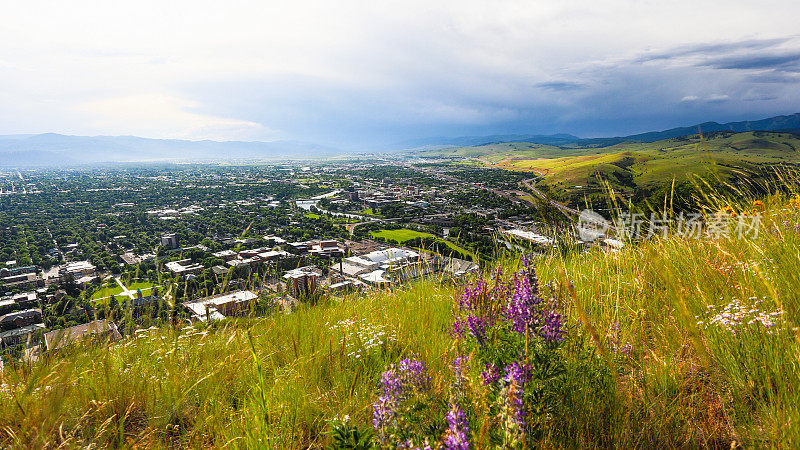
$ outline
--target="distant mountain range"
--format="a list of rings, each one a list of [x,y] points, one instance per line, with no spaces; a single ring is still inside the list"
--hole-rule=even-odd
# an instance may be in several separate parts
[[[707,122],[690,126],[623,136],[600,138],[582,138],[568,134],[538,135],[526,135],[522,134],[460,137],[450,138],[430,138],[405,141],[400,144],[406,148],[422,150],[449,147],[466,147],[479,146],[497,143],[526,142],[545,145],[566,146],[604,147],[623,142],[653,142],[683,136],[696,134],[700,131],[704,132],[727,131],[739,132],[754,131],[784,131],[800,133],[800,112],[795,114],[778,116],[760,120],[723,123]]]
[[[344,153],[339,149],[315,144],[296,141],[197,141],[166,139],[151,139],[132,136],[75,136],[48,133],[32,135],[0,135],[0,166],[60,166],[115,162],[170,161],[201,161],[301,159],[329,156]],[[599,138],[582,138],[569,134],[555,134],[551,135],[529,134],[425,138],[405,141],[396,145],[398,149],[426,149],[481,146],[494,143],[525,142],[557,146],[601,147],[627,141],[638,142],[651,142],[704,132],[725,131],[790,131],[800,133],[800,112],[786,116],[778,116],[761,120],[725,123],[708,122],[691,126],[619,137]]]
[[[574,135],[566,134],[540,135],[541,134],[512,134],[510,135],[470,136],[456,137],[436,137],[407,140],[397,143],[396,147],[404,149],[432,149],[444,147],[465,147],[486,145],[494,143],[521,142],[529,142],[547,145],[565,145],[582,139]]]
[[[132,136],[74,136],[51,133],[34,135],[0,135],[0,166],[54,166],[75,165],[110,162],[171,161],[213,161],[254,159],[258,160],[291,158],[300,159],[333,155],[341,152],[337,149],[295,141],[253,142],[239,141],[197,141],[166,139],[151,139]]]

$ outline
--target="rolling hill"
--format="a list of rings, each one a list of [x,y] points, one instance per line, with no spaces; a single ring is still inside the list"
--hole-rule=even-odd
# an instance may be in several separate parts
[[[540,135],[507,135],[477,136],[454,138],[434,138],[406,141],[406,148],[417,148],[419,155],[432,157],[439,156],[446,157],[457,156],[462,152],[468,151],[458,147],[476,148],[487,150],[492,153],[493,148],[507,143],[511,147],[527,144],[533,149],[555,147],[563,149],[576,149],[603,148],[626,142],[649,143],[689,135],[722,131],[737,132],[757,131],[800,132],[800,113],[788,114],[759,120],[721,123],[711,121],[689,126],[616,137],[582,138],[568,134]],[[472,150],[473,153],[481,150]]]
[[[597,148],[564,148],[528,143],[507,143],[467,148],[451,149],[441,155],[471,163],[480,163],[484,166],[519,171],[530,171],[532,178],[538,178],[538,187],[553,197],[574,205],[586,198],[605,196],[604,181],[608,183],[624,196],[641,200],[666,183],[677,182],[689,182],[700,177],[719,183],[756,183],[770,177],[776,165],[800,163],[800,135],[786,132],[745,132],[719,131],[703,135],[682,136],[653,142],[624,142]]]

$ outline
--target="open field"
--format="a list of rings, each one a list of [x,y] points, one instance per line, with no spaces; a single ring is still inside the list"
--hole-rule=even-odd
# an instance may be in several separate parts
[[[415,238],[431,238],[436,237],[429,233],[414,231],[416,230],[402,229],[397,229],[395,230],[385,230],[375,231],[370,233],[372,237],[377,237],[389,240],[394,240],[400,243],[402,243]]]
[[[111,280],[113,284],[107,284],[105,285],[95,293],[91,297],[92,300],[98,300],[105,299],[113,295],[116,296],[123,292],[123,289],[112,280]]]
[[[396,230],[381,230],[376,232],[374,231],[370,233],[372,237],[380,237],[389,240],[394,240],[402,244],[410,240],[420,238],[436,238],[437,241],[445,244],[450,249],[464,258],[465,257],[474,258],[474,253],[460,247],[449,240],[437,238],[433,234],[406,229],[398,229]]]
[[[92,300],[99,304],[103,304],[106,303],[111,295],[118,296],[123,293],[123,289],[112,279],[108,282],[100,289],[91,296]],[[152,294],[153,283],[145,281],[135,281],[131,283],[127,283],[123,282],[123,285],[130,291],[136,292],[137,290],[141,290],[143,297]],[[121,297],[117,300],[123,300]]]

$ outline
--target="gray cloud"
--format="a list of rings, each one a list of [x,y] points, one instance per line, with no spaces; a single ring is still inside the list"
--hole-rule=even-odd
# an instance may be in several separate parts
[[[771,48],[790,41],[791,37],[784,38],[764,39],[751,39],[732,42],[712,43],[700,43],[680,46],[670,50],[647,53],[637,58],[636,62],[645,62],[663,60],[670,60],[688,56],[701,55],[716,55],[729,53],[742,50],[754,50]]]
[[[536,86],[544,89],[555,91],[572,91],[582,89],[586,87],[584,83],[572,81],[551,81],[547,82],[536,83]]]
[[[759,69],[776,69],[783,70],[800,69],[800,52],[792,52],[788,53],[775,53],[771,54],[751,53],[743,55],[729,56],[711,59],[698,64],[700,66],[706,66],[718,69],[736,69],[740,70]]]
[[[790,73],[779,71],[771,70],[764,72],[751,74],[746,77],[746,81],[753,83],[776,84],[792,84],[800,82],[800,74]]]

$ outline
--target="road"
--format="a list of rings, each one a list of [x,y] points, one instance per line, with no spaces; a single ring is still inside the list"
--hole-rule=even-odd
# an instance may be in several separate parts
[[[554,201],[542,193],[533,183],[535,179],[529,179],[527,180],[523,180],[521,184],[542,199],[547,202],[552,206],[557,208],[563,213],[569,217],[577,216],[581,213],[575,209]]]

